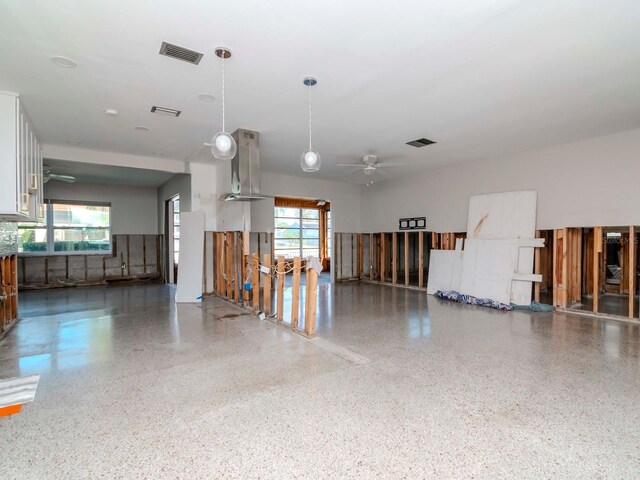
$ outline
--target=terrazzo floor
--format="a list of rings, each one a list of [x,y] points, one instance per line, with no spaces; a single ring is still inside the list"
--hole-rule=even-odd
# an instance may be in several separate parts
[[[504,313],[478,307],[444,303],[421,292],[370,284],[349,284],[321,287],[319,337],[310,341],[270,322],[262,321],[219,299],[208,299],[201,305],[174,305],[171,287],[149,284],[124,286],[40,291],[21,294],[22,320],[0,343],[0,378],[37,373],[42,375],[35,402],[24,407],[21,413],[0,420],[0,479],[80,479],[355,478],[512,479],[640,479],[640,325],[562,313]]]

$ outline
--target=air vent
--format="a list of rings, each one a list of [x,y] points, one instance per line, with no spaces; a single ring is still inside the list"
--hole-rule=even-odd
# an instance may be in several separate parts
[[[413,141],[407,142],[407,145],[413,146],[418,148],[437,143],[435,142],[425,138],[421,138]]]
[[[154,106],[151,108],[151,112],[154,113],[178,117],[181,113],[181,111],[179,110],[164,107],[158,106]]]
[[[165,42],[163,42],[159,53],[163,55],[190,63],[196,65],[198,65],[203,56],[203,54],[189,49]]]

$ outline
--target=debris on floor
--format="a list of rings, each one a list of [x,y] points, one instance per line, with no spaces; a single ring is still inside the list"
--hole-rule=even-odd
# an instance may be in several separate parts
[[[538,312],[553,312],[554,308],[552,305],[541,303],[534,301],[532,301],[530,305],[526,306],[520,305],[512,305],[515,310],[525,311]]]
[[[459,303],[463,303],[488,307],[504,311],[509,311],[513,310],[513,306],[502,303],[489,299],[483,299],[464,294],[454,291],[442,291],[438,290],[435,294],[435,296],[442,299],[454,301]]]

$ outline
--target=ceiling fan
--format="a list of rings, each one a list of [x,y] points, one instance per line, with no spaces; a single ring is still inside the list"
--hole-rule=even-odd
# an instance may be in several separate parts
[[[347,167],[356,168],[356,170],[348,174],[351,175],[363,171],[367,175],[371,175],[375,172],[386,174],[387,173],[383,168],[392,167],[399,167],[405,165],[401,163],[383,162],[379,162],[376,155],[369,154],[361,157],[362,164],[336,164],[340,167]]]
[[[68,183],[76,183],[76,177],[70,175],[66,175],[58,174],[51,173],[51,167],[47,166],[48,165],[43,165],[43,181],[46,185],[50,180],[65,182]]]

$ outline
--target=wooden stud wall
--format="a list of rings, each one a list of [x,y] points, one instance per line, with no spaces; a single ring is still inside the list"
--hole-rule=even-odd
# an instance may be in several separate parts
[[[18,258],[16,254],[0,257],[0,336],[4,334],[13,324],[17,320],[18,314],[18,286],[17,263]]]
[[[634,318],[635,302],[636,266],[637,262],[636,257],[636,243],[635,226],[629,226],[628,245],[628,297],[628,315],[630,318]]]
[[[292,329],[309,337],[314,336],[316,331],[317,311],[317,289],[318,273],[314,270],[308,270],[305,300],[305,322],[303,331],[299,330],[302,261],[301,257],[294,257],[292,264],[288,264],[283,256],[278,256],[275,267],[272,263],[272,253],[263,253],[261,265],[269,267],[269,273],[261,273],[260,268],[260,247],[262,234],[258,234],[257,248],[258,252],[251,253],[251,240],[249,232],[206,232],[216,238],[214,249],[216,258],[212,260],[214,265],[213,277],[216,279],[214,289],[217,294],[237,303],[241,303],[256,312],[260,311],[262,295],[262,310],[270,319],[273,315],[276,323],[284,325],[285,297],[285,276],[288,271],[292,271],[291,321],[289,325]],[[276,278],[275,291],[275,312],[272,312],[273,303],[272,296],[272,283],[274,273]],[[250,281],[252,298],[249,298],[249,292],[244,287],[244,281]]]
[[[19,289],[41,289],[93,285],[102,285],[113,282],[124,281],[145,281],[149,280],[164,281],[163,254],[163,235],[117,234],[112,236],[112,253],[108,254],[62,255],[43,256],[39,255],[20,255],[17,259]]]
[[[602,267],[601,266],[601,262],[603,258],[603,234],[602,227],[597,226],[593,230],[593,267],[592,271],[593,305],[593,312],[598,314],[599,308],[600,280]]]

